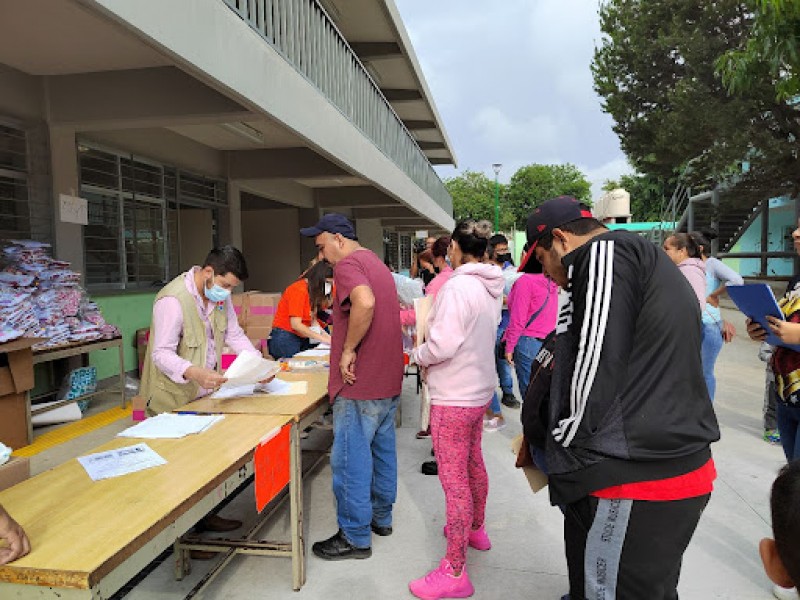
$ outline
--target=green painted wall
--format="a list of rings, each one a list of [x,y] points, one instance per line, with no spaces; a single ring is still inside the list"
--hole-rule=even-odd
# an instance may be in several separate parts
[[[122,294],[107,296],[98,296],[92,295],[92,299],[98,304],[106,321],[117,326],[122,331],[126,371],[136,370],[138,366],[136,349],[134,345],[136,329],[150,327],[153,303],[156,295],[155,291],[138,294]],[[96,367],[98,371],[97,376],[99,380],[119,374],[117,351],[112,349],[90,353],[90,364]]]

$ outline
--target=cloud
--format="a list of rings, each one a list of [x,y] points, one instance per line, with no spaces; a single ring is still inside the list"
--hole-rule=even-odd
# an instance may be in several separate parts
[[[621,175],[634,173],[626,158],[621,158],[616,158],[596,168],[580,168],[592,185],[592,200],[595,201],[603,195],[602,187],[607,180],[617,180]]]
[[[534,163],[551,164],[575,163],[592,183],[592,198],[601,196],[604,181],[631,172],[608,115],[602,112],[600,101],[594,91],[590,67],[596,42],[601,36],[598,14],[598,0],[506,0],[489,4],[475,0],[438,0],[431,2],[396,0],[460,164],[458,170],[443,166],[435,167],[442,177],[453,176],[466,169],[481,171],[494,180],[491,163],[503,163],[500,179],[506,183],[519,167]]]

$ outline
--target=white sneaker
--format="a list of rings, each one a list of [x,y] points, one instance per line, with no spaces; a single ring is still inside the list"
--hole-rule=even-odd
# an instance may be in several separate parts
[[[772,595],[776,598],[780,600],[796,600],[799,598],[798,593],[796,588],[784,588],[775,584],[772,589]]]
[[[504,419],[499,417],[495,417],[484,422],[484,430],[488,432],[493,432],[505,429],[507,425]]]

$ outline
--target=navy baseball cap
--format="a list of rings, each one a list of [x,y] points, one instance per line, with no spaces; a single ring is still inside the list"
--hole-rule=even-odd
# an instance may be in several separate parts
[[[308,237],[315,237],[321,233],[326,232],[333,234],[340,234],[348,239],[355,240],[357,239],[352,222],[344,215],[337,213],[327,213],[321,218],[317,224],[311,227],[303,228],[300,231],[301,235]]]
[[[561,196],[548,200],[534,209],[527,221],[526,228],[526,234],[529,248],[522,260],[518,270],[522,272],[526,264],[533,254],[540,240],[543,236],[552,232],[552,230],[570,222],[585,218],[594,218],[593,213],[572,196]]]

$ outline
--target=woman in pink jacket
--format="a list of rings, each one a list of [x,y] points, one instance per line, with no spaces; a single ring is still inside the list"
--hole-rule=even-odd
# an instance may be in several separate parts
[[[426,377],[431,399],[431,432],[440,481],[445,492],[447,552],[439,567],[408,585],[412,593],[422,599],[461,598],[470,596],[474,591],[465,567],[467,545],[486,551],[492,546],[484,527],[485,506],[488,490],[488,479],[481,451],[482,422],[484,412],[497,384],[494,351],[504,280],[500,267],[482,262],[491,231],[490,222],[469,220],[459,222],[453,233],[449,253],[454,272],[439,291],[428,319],[428,339],[414,350],[415,362],[427,370]]]
[[[665,252],[678,267],[691,286],[697,297],[701,313],[705,309],[706,301],[706,285],[705,264],[702,259],[700,247],[694,237],[685,233],[675,233],[664,241],[663,248]]]

